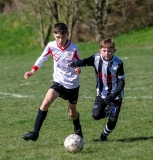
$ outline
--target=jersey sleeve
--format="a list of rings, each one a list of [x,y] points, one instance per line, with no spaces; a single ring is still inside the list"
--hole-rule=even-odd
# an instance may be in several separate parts
[[[37,59],[33,67],[33,69],[38,70],[40,68],[44,61],[46,61],[48,58],[52,53],[51,49],[50,49],[49,45],[47,45],[44,50],[40,57]]]
[[[117,72],[118,78],[119,79],[123,79],[124,81],[125,78],[123,64],[123,62],[120,63],[122,64],[120,64]]]
[[[112,99],[115,99],[121,92],[124,88],[125,84],[125,78],[123,66],[123,65],[122,61],[121,64],[120,64],[117,72],[118,80],[117,86],[113,93],[108,96]]]
[[[87,58],[83,59],[83,62],[84,66],[94,66],[94,56],[94,55]]]
[[[74,54],[74,58],[77,60],[80,60],[80,54],[78,50],[79,49],[77,49]]]

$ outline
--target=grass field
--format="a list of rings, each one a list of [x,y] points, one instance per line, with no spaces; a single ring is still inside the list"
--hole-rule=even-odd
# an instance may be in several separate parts
[[[52,59],[47,60],[36,74],[28,80],[23,79],[24,72],[30,70],[35,61],[42,52],[42,48],[36,48],[28,45],[30,42],[21,47],[20,40],[14,46],[13,39],[7,47],[8,42],[5,38],[1,43],[0,58],[0,140],[0,160],[71,160],[75,159],[80,160],[153,160],[153,111],[153,82],[152,78],[153,72],[153,49],[151,33],[153,32],[153,28],[143,30],[130,33],[132,34],[122,35],[115,38],[117,51],[116,55],[120,57],[124,63],[126,77],[125,96],[117,125],[114,131],[109,136],[109,141],[105,143],[99,143],[99,137],[108,119],[104,119],[99,121],[94,121],[91,116],[91,110],[94,100],[96,94],[95,89],[95,80],[93,68],[89,67],[83,68],[82,72],[80,76],[81,80],[81,84],[78,105],[78,110],[81,115],[81,122],[84,135],[84,149],[79,154],[69,154],[64,148],[63,144],[65,139],[68,135],[73,133],[73,127],[72,122],[67,113],[67,102],[60,99],[57,99],[50,108],[46,119],[41,129],[39,138],[37,142],[25,141],[20,138],[22,134],[33,129],[34,121],[39,107],[52,81]],[[82,58],[90,56],[92,54],[97,52],[98,48],[98,44],[84,43],[77,45],[79,46]],[[26,55],[26,50],[28,51]]]

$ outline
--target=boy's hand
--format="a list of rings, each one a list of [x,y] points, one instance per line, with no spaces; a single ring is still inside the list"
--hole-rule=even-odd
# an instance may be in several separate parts
[[[114,99],[112,96],[107,96],[104,100],[105,103],[108,104]]]
[[[74,68],[81,67],[79,66],[84,66],[83,60],[78,60],[76,61],[71,63],[70,66]]]
[[[82,73],[81,72],[81,68],[80,67],[76,67],[78,68],[75,68],[75,72],[78,74]]]
[[[27,79],[35,73],[30,71],[28,73],[27,71],[24,75],[24,78]]]

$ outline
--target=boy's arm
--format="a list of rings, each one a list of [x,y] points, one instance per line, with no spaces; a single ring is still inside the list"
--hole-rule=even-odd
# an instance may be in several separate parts
[[[94,66],[94,56],[92,56],[87,58],[86,58],[82,60],[78,60],[71,63],[70,66],[74,68],[78,67],[89,66]]]
[[[124,88],[125,84],[125,79],[124,81],[125,78],[124,73],[123,64],[122,62],[117,72],[118,78],[118,83],[117,87],[112,94],[111,94],[104,99],[105,103],[109,104],[107,103],[109,103],[117,97],[121,92]]]
[[[40,57],[38,58],[33,66],[31,71],[29,71],[24,74],[24,78],[27,79],[31,76],[40,68],[44,61],[46,61],[51,54],[51,51],[48,45],[47,45],[44,50]]]
[[[109,103],[117,97],[121,92],[124,88],[125,84],[125,83],[124,79],[119,79],[118,81],[118,85],[114,92],[108,96],[104,99],[105,103],[108,104]]]
[[[36,70],[35,69],[31,69],[33,70],[27,72],[24,74],[24,78],[27,79],[34,74]]]

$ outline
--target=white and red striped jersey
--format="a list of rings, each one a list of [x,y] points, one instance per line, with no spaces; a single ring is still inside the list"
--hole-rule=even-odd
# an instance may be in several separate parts
[[[64,49],[59,47],[55,40],[53,41],[48,43],[40,57],[38,58],[33,67],[33,69],[38,70],[36,69],[40,68],[44,61],[45,61],[50,57],[48,56],[52,56],[54,63],[53,81],[56,82],[60,83],[62,85],[66,88],[71,89],[78,87],[80,83],[80,79],[78,73],[77,75],[74,69],[75,68],[70,67],[70,63],[72,63],[72,62],[80,59],[78,48],[74,43],[70,42],[69,41],[67,45]]]
[[[123,62],[116,56],[113,55],[112,59],[110,61],[106,61],[102,56],[100,53],[98,53],[88,58],[84,59],[83,58],[84,65],[93,66],[95,69],[96,82],[96,86],[97,96],[101,96],[102,98],[106,98],[107,96],[112,94],[116,92],[118,92],[118,88],[116,88],[120,85],[119,82],[121,80],[125,81],[124,80],[125,78],[123,66]],[[115,98],[116,99],[118,99],[123,98],[124,94],[124,92],[123,87],[121,91]]]

